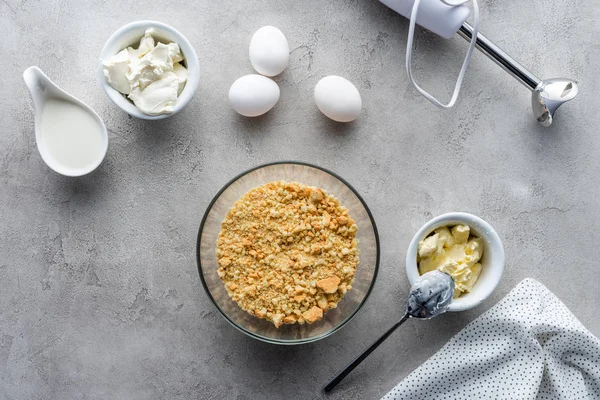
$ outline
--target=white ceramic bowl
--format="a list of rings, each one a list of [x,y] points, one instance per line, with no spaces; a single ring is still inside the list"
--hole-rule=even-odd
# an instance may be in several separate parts
[[[406,258],[406,269],[409,281],[412,286],[419,275],[417,261],[418,245],[420,241],[426,237],[436,229],[445,226],[453,226],[458,224],[469,225],[472,234],[483,239],[483,255],[481,260],[482,268],[481,274],[472,291],[453,300],[448,311],[464,311],[475,307],[484,301],[495,290],[501,279],[505,263],[505,256],[502,243],[497,233],[487,222],[476,216],[466,213],[454,212],[441,215],[430,220],[416,233],[409,246]]]
[[[188,104],[195,94],[199,81],[200,72],[197,55],[189,41],[178,31],[169,25],[154,21],[145,20],[131,23],[119,28],[106,42],[101,52],[98,71],[101,84],[111,101],[124,111],[137,118],[149,120],[163,119],[178,113]],[[109,58],[128,46],[137,47],[145,32],[148,28],[154,28],[156,32],[155,39],[165,43],[174,42],[178,44],[184,57],[183,64],[188,70],[188,79],[182,92],[179,96],[173,112],[168,114],[154,115],[149,115],[142,112],[129,100],[122,94],[110,86],[103,73],[102,60]]]

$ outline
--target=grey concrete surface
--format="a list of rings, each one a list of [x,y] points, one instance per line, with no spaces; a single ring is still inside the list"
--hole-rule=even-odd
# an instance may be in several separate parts
[[[375,0],[233,1],[72,1],[0,0],[0,48],[3,56],[0,89],[0,399],[138,399],[379,398],[441,347],[449,338],[500,299],[523,278],[532,277],[547,285],[595,335],[600,335],[597,300],[600,289],[600,142],[597,115],[600,4],[594,0],[482,1],[482,31],[542,77],[569,76],[581,82],[581,96],[559,111],[557,124],[550,129],[539,128],[530,116],[529,92],[479,53],[475,55],[457,106],[451,111],[438,111],[410,87],[403,69],[407,22]],[[342,331],[318,343],[297,347],[280,347],[255,341],[234,330],[217,312],[201,288],[195,262],[195,240],[200,219],[211,198],[226,181],[246,168],[286,158],[314,163],[341,174],[360,191],[372,209],[380,231],[382,250],[380,275],[369,302]],[[408,286],[402,257],[415,231],[432,216],[457,209],[477,214],[494,225],[504,241],[507,258],[506,272],[495,294],[479,308],[425,322],[409,321],[328,397],[320,392],[322,385],[399,317]],[[186,35],[197,50],[203,74],[196,97],[180,115],[158,122],[135,121],[111,105],[97,82],[97,57],[106,38],[121,25],[139,19],[155,19],[173,25]],[[57,175],[44,165],[35,146],[32,106],[21,77],[24,68],[37,64],[57,83],[95,108],[109,126],[110,144],[106,160],[94,174],[74,180]],[[257,120],[239,117],[227,105],[227,89],[236,78],[252,72],[246,50],[253,31],[267,23],[280,27],[293,48],[289,68],[277,78],[282,98],[271,112]],[[448,97],[466,47],[461,39],[445,41],[420,30],[416,46],[415,71],[423,86]],[[312,89],[321,76],[339,73],[354,82],[363,96],[364,110],[357,122],[340,126],[320,115],[312,100]]]

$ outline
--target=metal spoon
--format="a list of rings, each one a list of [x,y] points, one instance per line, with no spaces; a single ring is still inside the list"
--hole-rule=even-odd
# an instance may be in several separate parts
[[[556,78],[541,80],[507,54],[482,34],[478,33],[476,41],[476,47],[489,58],[508,72],[520,82],[532,91],[532,96],[531,100],[534,117],[543,127],[548,127],[552,124],[556,110],[563,104],[568,101],[573,99],[578,93],[578,86],[575,80],[567,78]],[[459,35],[468,41],[470,41],[473,35],[473,29],[471,25],[465,22],[458,31]]]
[[[447,274],[440,271],[432,271],[419,277],[412,286],[407,302],[406,311],[404,316],[375,342],[324,387],[324,392],[329,392],[395,331],[401,325],[410,318],[425,319],[430,319],[447,311],[453,297],[455,284],[452,278]]]

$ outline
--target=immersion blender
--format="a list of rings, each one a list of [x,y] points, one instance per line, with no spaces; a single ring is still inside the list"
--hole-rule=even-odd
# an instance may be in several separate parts
[[[574,98],[578,92],[578,86],[574,80],[566,78],[556,78],[541,80],[509,56],[481,33],[477,33],[475,46],[488,57],[532,91],[532,106],[534,117],[541,125],[547,127],[552,124],[556,110],[564,103]],[[470,42],[473,35],[473,27],[466,21],[470,14],[470,10],[462,1],[436,0],[421,0],[416,20],[417,24],[446,39],[453,37],[457,33]],[[415,0],[378,0],[387,6],[405,17],[410,18]]]

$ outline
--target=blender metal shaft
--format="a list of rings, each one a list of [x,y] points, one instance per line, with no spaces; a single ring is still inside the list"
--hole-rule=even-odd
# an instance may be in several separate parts
[[[477,34],[476,47],[485,54],[485,55],[512,75],[524,85],[534,91],[541,81],[533,74],[498,47],[486,37],[480,33]],[[473,29],[471,25],[465,22],[461,27],[458,32],[459,35],[468,41],[471,40],[473,33]]]
[[[520,82],[532,91],[532,107],[535,118],[541,125],[547,127],[552,124],[556,110],[564,103],[574,98],[578,93],[578,87],[576,81],[566,78],[554,78],[545,80],[541,80],[516,61],[482,34],[478,32],[475,46],[489,58],[508,72]],[[473,34],[473,27],[465,21],[457,33],[469,42],[472,38]]]

